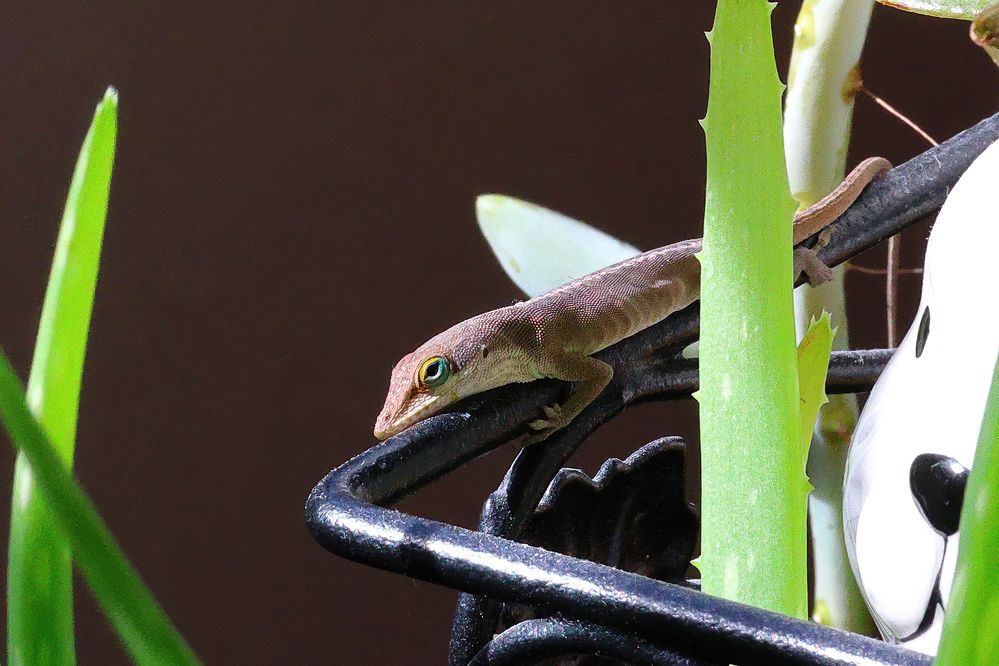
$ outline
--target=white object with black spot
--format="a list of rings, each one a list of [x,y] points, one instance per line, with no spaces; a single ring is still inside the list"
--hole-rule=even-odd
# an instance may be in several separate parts
[[[958,551],[958,521],[968,469],[972,463],[993,370],[999,351],[999,257],[999,210],[994,203],[999,182],[999,144],[994,144],[978,157],[956,185],[939,215],[928,242],[921,302],[914,322],[873,390],[858,423],[848,456],[844,490],[844,526],[851,565],[869,607],[885,639],[930,654],[936,653]]]

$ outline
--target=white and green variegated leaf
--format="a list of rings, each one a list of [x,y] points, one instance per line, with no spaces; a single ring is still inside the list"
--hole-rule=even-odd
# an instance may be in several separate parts
[[[482,232],[501,265],[513,282],[529,297],[536,296],[596,270],[639,254],[640,250],[589,225],[543,207],[503,195],[480,195],[476,202],[477,219]]]
[[[879,4],[911,12],[943,18],[962,19],[968,20],[972,19],[991,4],[993,0],[878,0]]]

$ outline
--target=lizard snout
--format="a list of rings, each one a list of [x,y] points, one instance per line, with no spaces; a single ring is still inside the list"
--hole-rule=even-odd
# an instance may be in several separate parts
[[[408,396],[404,399],[398,402],[389,397],[376,420],[373,434],[379,440],[384,440],[400,432],[414,423],[436,413],[448,403],[439,395],[420,392]]]

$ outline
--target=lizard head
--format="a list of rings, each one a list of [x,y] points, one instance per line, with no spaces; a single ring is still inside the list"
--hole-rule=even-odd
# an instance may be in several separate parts
[[[415,423],[438,413],[462,398],[493,388],[509,381],[502,367],[510,355],[503,351],[504,345],[492,345],[495,332],[489,322],[483,322],[483,328],[471,326],[469,320],[434,337],[413,352],[403,357],[394,367],[387,396],[374,428],[374,436],[382,441]]]

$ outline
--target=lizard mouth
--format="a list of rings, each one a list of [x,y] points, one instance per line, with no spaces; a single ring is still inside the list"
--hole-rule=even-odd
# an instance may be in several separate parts
[[[380,441],[397,434],[415,423],[436,413],[443,405],[439,404],[443,396],[424,393],[412,397],[396,409],[391,409],[389,405],[385,406],[376,421],[373,434]]]

